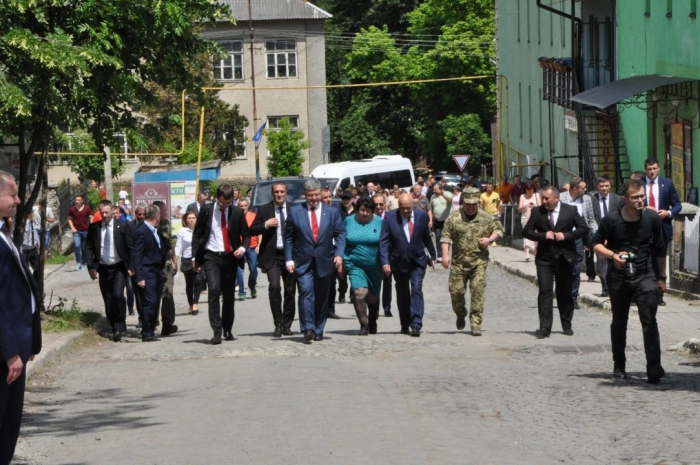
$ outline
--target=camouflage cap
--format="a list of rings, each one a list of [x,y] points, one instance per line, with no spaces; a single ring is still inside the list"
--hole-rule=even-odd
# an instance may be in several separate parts
[[[480,190],[477,188],[468,188],[463,191],[462,195],[463,203],[466,204],[475,204],[479,203],[480,197]]]

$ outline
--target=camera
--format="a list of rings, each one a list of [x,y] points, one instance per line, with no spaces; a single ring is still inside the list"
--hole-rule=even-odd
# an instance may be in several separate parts
[[[628,277],[634,277],[636,271],[634,262],[637,258],[637,254],[633,251],[627,251],[629,252],[620,253],[619,257],[626,262],[625,272]]]

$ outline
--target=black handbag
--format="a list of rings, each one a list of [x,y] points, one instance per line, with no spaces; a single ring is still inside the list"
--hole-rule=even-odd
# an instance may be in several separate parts
[[[191,272],[193,271],[192,258],[188,258],[182,257],[181,260],[180,267],[180,271],[184,273]]]

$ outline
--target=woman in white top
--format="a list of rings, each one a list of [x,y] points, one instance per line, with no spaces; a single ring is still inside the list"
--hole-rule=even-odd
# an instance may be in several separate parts
[[[196,223],[197,215],[194,211],[188,210],[182,218],[182,223],[183,227],[178,231],[175,251],[175,255],[181,258],[180,269],[185,277],[186,287],[186,294],[189,306],[189,313],[192,315],[197,315],[199,298],[202,288],[202,278],[201,273],[195,273],[192,264],[192,234]]]
[[[521,213],[521,224],[524,228],[530,217],[531,210],[540,206],[541,202],[540,194],[536,193],[533,184],[527,182],[524,187],[525,193],[520,196],[518,209]],[[526,253],[526,262],[529,262],[529,256],[531,250],[534,254],[538,243],[527,239],[523,239],[523,247]]]
[[[452,207],[452,211],[456,211],[460,210],[460,201],[462,190],[460,186],[456,185],[453,188]]]

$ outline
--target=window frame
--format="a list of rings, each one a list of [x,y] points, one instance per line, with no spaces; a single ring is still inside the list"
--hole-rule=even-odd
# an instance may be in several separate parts
[[[298,53],[297,40],[293,38],[273,38],[265,40],[265,57],[266,75],[268,79],[298,79],[299,75]],[[279,71],[283,68],[285,70],[283,76]],[[271,75],[271,71],[274,71],[273,75]]]
[[[245,72],[243,60],[244,56],[243,44],[243,40],[227,40],[225,41],[220,41],[219,45],[228,53],[228,57],[226,57],[214,62],[213,70],[214,80],[219,81],[245,81]],[[225,48],[238,43],[240,50],[229,49]],[[226,69],[231,69],[231,77],[227,78],[224,75]],[[240,77],[236,77],[236,69],[240,69]],[[230,60],[229,65],[224,62],[228,60]],[[239,64],[236,64],[236,60],[238,60]]]

